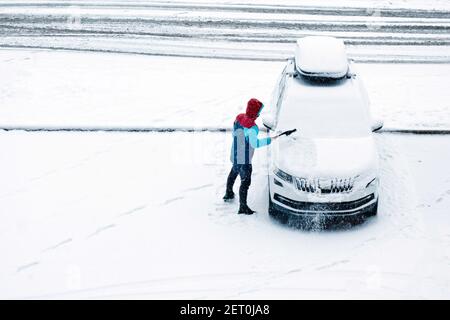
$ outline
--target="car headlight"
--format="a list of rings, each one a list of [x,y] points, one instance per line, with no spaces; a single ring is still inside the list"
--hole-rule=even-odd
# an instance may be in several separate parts
[[[277,168],[274,169],[274,174],[281,179],[287,182],[292,183],[293,181],[293,177],[289,174]]]

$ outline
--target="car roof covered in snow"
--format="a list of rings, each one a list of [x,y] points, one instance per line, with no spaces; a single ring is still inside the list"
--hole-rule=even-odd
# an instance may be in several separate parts
[[[337,39],[332,37],[320,36],[309,36],[297,40],[297,43],[295,53],[295,64],[297,71],[306,76],[315,77],[340,78],[344,77],[347,73],[348,69],[348,61],[344,43],[341,39]]]

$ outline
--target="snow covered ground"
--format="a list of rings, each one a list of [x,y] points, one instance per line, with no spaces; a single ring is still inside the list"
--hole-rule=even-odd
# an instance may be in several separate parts
[[[0,297],[6,298],[272,298],[450,298],[450,235],[449,231],[450,179],[445,168],[450,160],[450,136],[376,135],[382,162],[382,188],[379,216],[356,228],[331,232],[307,232],[288,228],[273,221],[267,215],[267,191],[263,152],[257,154],[255,174],[249,197],[250,205],[259,211],[254,217],[236,215],[237,203],[224,204],[221,199],[228,169],[229,135],[221,133],[48,133],[4,132],[0,134],[1,155],[0,214],[2,221],[0,229]]]
[[[230,133],[128,133],[32,132],[0,130],[0,257],[0,298],[384,298],[450,298],[450,214],[450,178],[447,168],[450,158],[450,136],[399,135],[382,133],[376,135],[381,161],[381,199],[378,217],[350,230],[309,232],[288,228],[273,221],[267,216],[267,192],[264,150],[256,154],[254,176],[249,197],[250,206],[259,212],[253,216],[237,216],[237,203],[224,204],[221,199],[229,166]],[[63,52],[2,50],[0,54],[0,127],[29,126],[45,127],[118,126],[175,128],[182,127],[229,127],[234,116],[251,95],[266,101],[283,64],[279,62],[235,61]],[[358,66],[368,88],[375,114],[384,118],[388,127],[449,128],[448,65],[363,64]]]
[[[159,57],[118,54],[98,54],[70,52],[0,50],[0,65],[2,77],[0,77],[0,127],[40,126],[45,127],[86,127],[90,126],[123,127],[192,127],[196,128],[215,127],[230,127],[236,113],[240,112],[248,98],[254,96],[268,103],[276,80],[284,66],[283,62],[238,61]],[[357,64],[357,70],[365,82],[372,104],[372,113],[384,120],[386,127],[403,128],[432,128],[450,129],[450,93],[448,89],[450,64]]]

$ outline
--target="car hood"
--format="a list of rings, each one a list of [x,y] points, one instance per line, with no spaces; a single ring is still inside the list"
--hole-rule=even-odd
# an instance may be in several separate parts
[[[321,177],[325,178],[344,177],[354,177],[358,175],[376,172],[378,169],[378,156],[374,140],[372,136],[353,138],[323,138],[319,139],[299,137],[282,137],[276,141],[272,147],[272,160],[274,165],[286,172],[297,177]]]

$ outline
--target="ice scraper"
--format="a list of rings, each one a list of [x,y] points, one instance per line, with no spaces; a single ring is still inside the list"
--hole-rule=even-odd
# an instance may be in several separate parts
[[[278,135],[279,136],[285,135],[288,136],[293,133],[297,131],[297,129],[293,129],[285,131]]]

